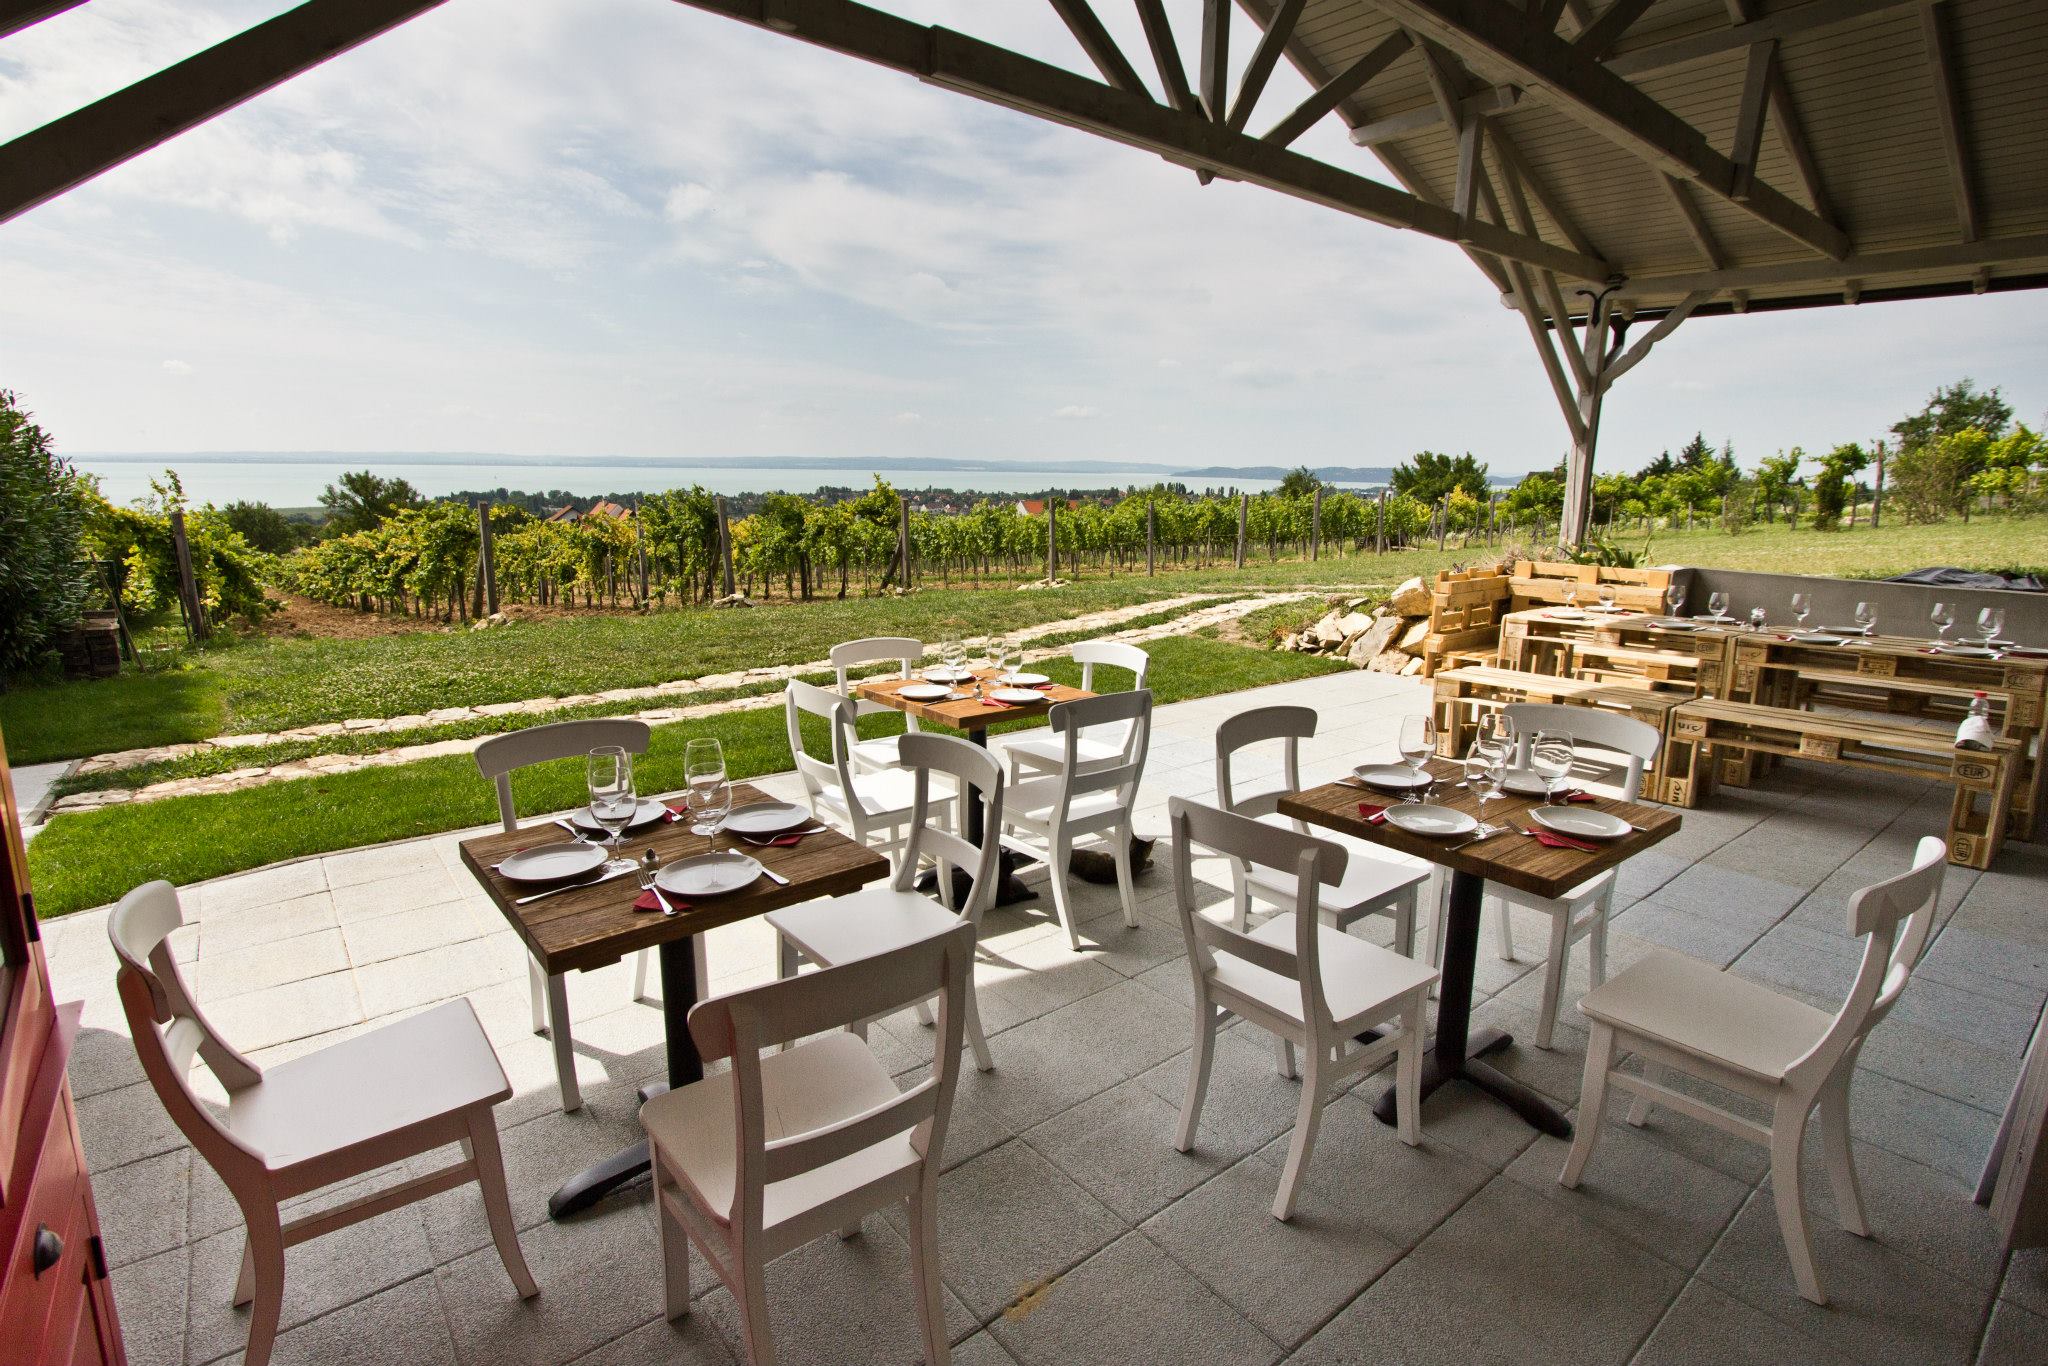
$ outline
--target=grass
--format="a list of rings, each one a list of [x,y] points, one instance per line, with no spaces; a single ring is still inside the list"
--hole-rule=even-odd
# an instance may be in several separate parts
[[[0,735],[4,735],[8,758],[13,765],[34,764],[127,748],[194,741],[220,734],[227,727],[228,711],[220,676],[202,663],[184,663],[149,674],[126,673],[113,678],[26,688],[0,693]]]
[[[186,884],[286,859],[489,823],[496,818],[495,799],[466,755],[291,781],[222,794],[169,799],[56,817],[28,846],[39,914],[47,918],[112,901],[135,885],[155,877]],[[1314,656],[1282,654],[1199,638],[1168,638],[1152,645],[1152,688],[1162,704],[1338,670],[1341,666]],[[681,789],[684,747],[688,739],[709,734],[722,740],[731,774],[743,778],[790,768],[782,708],[772,707],[656,727],[649,753],[635,766],[639,787],[649,793]],[[514,787],[522,815],[565,809],[582,801],[582,764],[572,759],[522,772]],[[862,725],[879,735],[901,729],[900,717],[878,715]],[[1062,659],[1044,670],[1063,682],[1078,682],[1078,669]],[[1000,724],[998,733],[1042,722]]]

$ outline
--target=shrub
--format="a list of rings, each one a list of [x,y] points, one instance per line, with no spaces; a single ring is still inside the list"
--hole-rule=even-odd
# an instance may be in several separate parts
[[[12,674],[46,658],[57,635],[79,622],[94,582],[82,543],[90,481],[53,453],[49,436],[20,406],[14,393],[0,389],[0,674]]]

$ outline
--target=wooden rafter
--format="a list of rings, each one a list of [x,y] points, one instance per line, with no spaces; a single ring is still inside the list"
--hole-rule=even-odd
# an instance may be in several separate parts
[[[1514,139],[1501,128],[1496,130],[1494,141],[1497,152],[1512,165],[1519,182],[1574,250],[1593,256],[1600,255],[1576,224],[1522,156]]]
[[[4,37],[54,15],[82,4],[85,0],[0,0],[0,37]]]
[[[1431,105],[1388,116],[1353,129],[1350,140],[1356,145],[1370,147],[1441,125],[1446,121],[1441,106]],[[1522,92],[1515,87],[1503,86],[1488,89],[1462,98],[1459,102],[1460,118],[1484,117],[1508,111],[1521,102]]]
[[[1602,63],[1608,72],[1622,76],[1635,76],[1725,54],[1767,39],[1783,39],[1857,21],[1924,0],[1809,0],[1805,4],[1788,7],[1763,18],[1681,38],[1649,43],[1612,55]]]
[[[1466,120],[1459,132],[1456,177],[1452,205],[1453,212],[1465,223],[1478,218],[1479,185],[1485,175],[1483,161],[1486,121],[1476,116]],[[1469,242],[1469,237],[1461,236],[1460,241]]]
[[[1231,13],[1230,0],[1203,0],[1199,94],[1210,119],[1220,124],[1226,116],[1226,89],[1228,78],[1228,55]]]
[[[1659,174],[1658,179],[1687,229],[1709,270],[1721,270],[1725,263],[1725,259],[1690,192],[1683,183],[1668,175]]]
[[[1123,54],[1087,0],[1049,0],[1052,6],[1107,83],[1127,92],[1140,93],[1146,90],[1136,70]]]
[[[1980,234],[1979,216],[1972,180],[1961,95],[1953,69],[1947,33],[1938,7],[1930,0],[1921,7],[1922,28],[1934,90],[1935,102],[1955,199],[1960,235],[1965,242],[1975,242]]]
[[[1292,36],[1297,21],[1305,5],[1305,0],[1281,0],[1243,73],[1237,96],[1226,121],[1226,126],[1232,131],[1240,131],[1245,127],[1256,104]]]
[[[1744,80],[1739,99],[1737,119],[1729,155],[1733,171],[1729,196],[1739,202],[1747,202],[1756,183],[1755,173],[1769,101],[1772,77],[1776,69],[1776,40],[1767,40],[1752,45],[1748,50]]]
[[[2048,232],[1992,240],[1853,255],[1839,262],[1804,261],[1630,278],[1625,293],[1634,299],[1656,299],[1703,290],[1715,293],[1807,285],[1836,287],[1846,278],[1862,279],[1866,290],[1878,288],[1893,278],[1951,272],[1961,280],[1980,267],[2048,267]]]
[[[1625,35],[1627,31],[1651,6],[1656,0],[1614,0],[1613,4],[1573,40],[1573,50],[1583,60],[1598,60],[1608,54]]]
[[[1574,61],[1571,46],[1554,34],[1536,29],[1525,12],[1501,0],[1376,0],[1389,17],[1469,58],[1506,71],[1520,84],[1541,92],[1556,109],[1659,169],[1695,183],[1704,192],[1739,205],[1761,221],[1823,254],[1839,258],[1850,250],[1845,233],[1784,194],[1761,182],[1751,183],[1747,197],[1737,202],[1731,194],[1735,168],[1689,123],[1601,65]]]
[[[1700,306],[1712,298],[1711,292],[1699,291],[1688,295],[1664,315],[1651,330],[1620,356],[1607,365],[1601,376],[1602,387],[1610,386],[1623,374],[1646,358],[1655,345],[1669,335]]]
[[[1770,120],[1811,207],[1821,217],[1831,222],[1836,221],[1814,158],[1804,132],[1804,128],[1781,60],[1772,64],[1769,80]],[[1754,0],[1723,0],[1732,22],[1738,26],[1754,20]]]
[[[1575,382],[1581,390],[1592,382],[1581,349],[1574,343],[1570,311],[1565,303],[1555,273],[1530,270],[1529,275],[1541,293],[1543,305],[1548,311],[1552,329],[1562,343],[1561,347],[1571,367]],[[1510,225],[1523,233],[1533,235],[1536,229],[1524,183],[1511,157],[1502,154],[1500,140],[1495,138],[1494,153],[1495,171],[1512,215]]]
[[[4,222],[245,101],[440,4],[444,0],[310,0],[93,103],[0,145],[0,222]]]
[[[1396,32],[1383,40],[1339,74],[1316,87],[1312,94],[1264,135],[1264,140],[1285,147],[1365,87],[1376,76],[1382,72],[1411,45],[1405,33]]]
[[[1192,112],[1199,107],[1188,80],[1179,50],[1161,0],[1136,0],[1136,5],[1168,102],[1177,110]]]

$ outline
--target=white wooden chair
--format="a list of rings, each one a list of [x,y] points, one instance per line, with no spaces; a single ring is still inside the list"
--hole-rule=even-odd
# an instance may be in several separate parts
[[[1217,1030],[1223,1014],[1234,1014],[1302,1050],[1305,1066],[1294,1134],[1272,1212],[1278,1220],[1291,1218],[1302,1173],[1309,1160],[1323,1111],[1345,1080],[1395,1062],[1399,1104],[1398,1137],[1412,1146],[1420,1142],[1420,1088],[1427,996],[1439,973],[1429,966],[1321,924],[1316,908],[1321,889],[1341,885],[1348,853],[1332,843],[1176,797],[1169,802],[1175,895],[1194,987],[1194,1041],[1187,1088],[1175,1140],[1178,1151],[1190,1151],[1205,1099]],[[1247,863],[1293,874],[1297,910],[1278,914],[1247,934],[1197,912],[1191,864],[1196,844]],[[1354,1037],[1371,1027],[1391,1030],[1368,1045]]]
[[[860,717],[877,714],[902,715],[892,708],[856,698],[849,670],[863,664],[895,662],[906,678],[913,676],[924,653],[924,645],[915,639],[895,637],[872,637],[836,644],[828,654],[835,671],[837,692],[853,702],[856,724]],[[857,741],[852,745],[851,758],[856,770],[871,771],[896,767],[898,763],[898,737],[893,735]],[[907,733],[915,733],[920,729],[917,718],[909,715],[905,720]]]
[[[1216,737],[1216,794],[1220,808],[1273,827],[1307,835],[1305,824],[1277,814],[1281,797],[1302,789],[1299,768],[1300,740],[1314,737],[1319,718],[1314,708],[1284,705],[1259,708],[1230,717],[1218,726]],[[1393,921],[1393,947],[1404,956],[1413,957],[1420,887],[1431,879],[1428,866],[1414,860],[1399,862],[1359,841],[1332,841],[1341,843],[1348,856],[1343,882],[1320,893],[1320,912],[1335,929],[1343,930],[1369,914],[1384,914]],[[1236,930],[1245,931],[1252,900],[1294,911],[1295,880],[1291,870],[1279,871],[1239,860],[1232,862]],[[1233,775],[1235,756],[1247,748],[1276,738],[1282,742],[1282,786],[1277,789],[1239,797]]]
[[[511,783],[512,771],[539,763],[584,756],[597,747],[618,746],[637,756],[647,752],[652,732],[646,722],[622,718],[585,718],[534,727],[486,739],[475,750],[475,760],[482,775],[495,784],[502,829],[509,831],[519,828]],[[580,1087],[576,1075],[565,976],[544,973],[539,961],[528,957],[533,1032],[551,1039],[562,1109],[570,1113],[581,1107]],[[650,949],[635,953],[633,1000],[645,1001]],[[693,937],[699,983],[709,982],[703,935]]]
[[[1138,924],[1130,858],[1133,810],[1149,743],[1152,695],[1143,690],[1101,695],[1053,705],[1048,714],[1048,727],[1061,744],[1064,761],[1054,775],[1014,783],[1005,799],[1002,844],[1047,865],[1056,911],[1075,951],[1081,945],[1069,889],[1070,857],[1078,841],[1103,840],[1113,858],[1126,925],[1135,928]],[[1083,743],[1102,728],[1122,733],[1129,727],[1119,755],[1089,764],[1080,759]]]
[[[901,766],[915,778],[916,794],[907,847],[891,884],[772,911],[765,918],[779,935],[779,976],[796,976],[801,960],[826,968],[874,956],[930,936],[961,920],[977,928],[996,887],[1004,784],[1001,766],[983,749],[956,738],[923,734],[903,736]],[[933,771],[952,776],[957,791],[982,802],[984,838],[980,848],[927,820]],[[982,1029],[971,975],[963,1001],[965,1036],[981,1071],[991,1070],[992,1062]],[[913,890],[918,869],[926,857],[934,861],[940,901]],[[953,869],[969,873],[970,885],[961,910],[948,908],[955,894]],[[918,1013],[930,1021],[922,1003]]]
[[[1859,1236],[1870,1236],[1851,1150],[1849,1092],[1858,1055],[1870,1031],[1894,1006],[1930,936],[1945,868],[1946,845],[1939,837],[1921,839],[1910,870],[1855,892],[1848,901],[1847,930],[1864,941],[1860,966],[1842,1006],[1833,1015],[1700,961],[1663,950],[1630,967],[1582,999],[1578,1007],[1592,1022],[1575,1139],[1558,1180],[1567,1188],[1578,1185],[1601,1129],[1609,1083],[1635,1096],[1627,1121],[1640,1127],[1655,1104],[1705,1122],[1768,1149],[1775,1209],[1799,1293],[1807,1300],[1824,1305],[1804,1210],[1801,1156],[1807,1123],[1817,1105],[1824,1157],[1842,1227]],[[1665,1084],[1666,1074],[1675,1070],[1770,1106],[1771,1118],[1762,1125]],[[1636,1053],[1645,1063],[1641,1077],[1616,1070],[1623,1054]]]
[[[936,1186],[956,1082],[966,993],[975,949],[974,927],[957,919],[939,933],[868,958],[703,1001],[690,1011],[690,1030],[705,1061],[731,1058],[731,1070],[648,1100],[639,1113],[651,1147],[669,1319],[690,1312],[689,1244],[694,1241],[739,1306],[751,1366],[775,1362],[763,1276],[767,1262],[834,1229],[850,1237],[863,1215],[899,1200],[907,1201],[912,1268],[926,1358],[934,1366],[950,1360],[936,1230]],[[934,996],[940,999],[937,1046],[929,1076],[901,1092],[867,1043],[843,1027]],[[788,1051],[763,1052],[796,1039],[806,1040]]]
[[[1146,691],[1150,656],[1137,646],[1111,641],[1092,641],[1075,644],[1070,655],[1082,667],[1081,689],[1095,692],[1096,667],[1104,665],[1128,671],[1134,676],[1130,691]],[[1028,770],[1056,774],[1067,765],[1066,749],[1056,736],[1018,738],[1007,743],[1005,751],[1010,763],[1012,784],[1022,780]],[[1076,749],[1082,765],[1129,762],[1136,727],[1129,721],[1095,726]]]
[[[1490,882],[1485,893],[1498,912],[1499,956],[1505,960],[1515,959],[1510,906],[1519,906],[1548,915],[1552,926],[1544,972],[1544,988],[1534,1045],[1551,1048],[1572,944],[1588,940],[1590,982],[1597,987],[1606,979],[1607,935],[1618,871],[1611,869],[1572,887],[1557,899],[1544,898]],[[1620,795],[1629,802],[1639,800],[1643,773],[1659,752],[1663,740],[1656,728],[1618,713],[1591,708],[1550,704],[1514,703],[1504,706],[1517,738],[1516,766],[1527,768],[1531,740],[1538,731],[1562,731],[1578,741],[1623,754],[1627,762]],[[1439,915],[1433,930],[1432,961],[1441,963],[1444,917]]]
[[[287,1248],[473,1181],[480,1187],[491,1234],[508,1275],[522,1299],[539,1293],[518,1245],[492,1108],[513,1092],[470,1004],[461,998],[267,1069],[258,1069],[218,1035],[191,997],[166,940],[184,922],[176,890],[166,881],[153,881],[128,892],[110,915],[107,930],[119,963],[116,984],[143,1070],[175,1124],[228,1188],[243,1216],[247,1236],[233,1303],[252,1305],[244,1362],[265,1366],[279,1325]],[[463,1157],[426,1173],[291,1220],[282,1217],[283,1203],[456,1142]],[[228,1094],[225,1108],[201,1101],[190,1076],[196,1054]]]
[[[795,767],[804,782],[809,805],[816,818],[843,826],[857,842],[893,855],[902,848],[916,803],[917,781],[899,767],[861,773],[851,761],[856,739],[854,702],[831,690],[792,679],[785,688],[785,713],[787,737]],[[801,721],[806,714],[823,719],[829,729],[830,761],[811,756],[804,747]],[[951,796],[932,801],[931,816],[945,820],[953,809]]]

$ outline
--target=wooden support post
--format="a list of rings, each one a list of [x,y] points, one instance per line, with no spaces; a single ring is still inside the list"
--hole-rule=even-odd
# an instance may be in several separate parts
[[[1489,546],[1493,545],[1495,539],[1497,522],[1497,510],[1499,494],[1496,492],[1489,495],[1487,519],[1487,542]]]
[[[1311,562],[1319,560],[1321,533],[1321,517],[1324,494],[1324,487],[1318,482],[1313,494],[1311,517]]]
[[[902,588],[907,592],[912,586],[910,512],[907,501],[899,493],[899,553],[901,573],[900,580]]]
[[[1876,468],[1873,491],[1874,495],[1870,523],[1870,527],[1874,530],[1880,526],[1881,510],[1885,476],[1886,449],[1883,441],[1876,442]]]
[[[1242,569],[1245,564],[1248,528],[1249,494],[1241,492],[1235,555],[1235,568]]]
[[[643,605],[648,601],[650,589],[649,558],[647,552],[644,525],[636,504],[635,515],[635,535],[638,576],[638,597]]]
[[[1387,547],[1385,526],[1386,514],[1387,489],[1383,487],[1378,494],[1375,535],[1375,554],[1384,554]]]
[[[181,604],[186,618],[188,637],[195,642],[201,642],[208,638],[208,627],[192,561],[182,508],[173,508],[169,514]]]
[[[1437,511],[1437,547],[1440,553],[1444,549],[1448,528],[1448,494],[1444,498],[1440,499]]]
[[[1148,501],[1146,509],[1146,560],[1148,577],[1155,573],[1156,523],[1156,503]]]
[[[736,589],[731,540],[726,500],[722,495],[716,498],[716,509],[719,550],[722,573],[723,595],[728,598],[734,596]]]
[[[1049,495],[1046,500],[1047,542],[1046,581],[1049,586],[1057,581],[1057,512],[1055,500]]]

